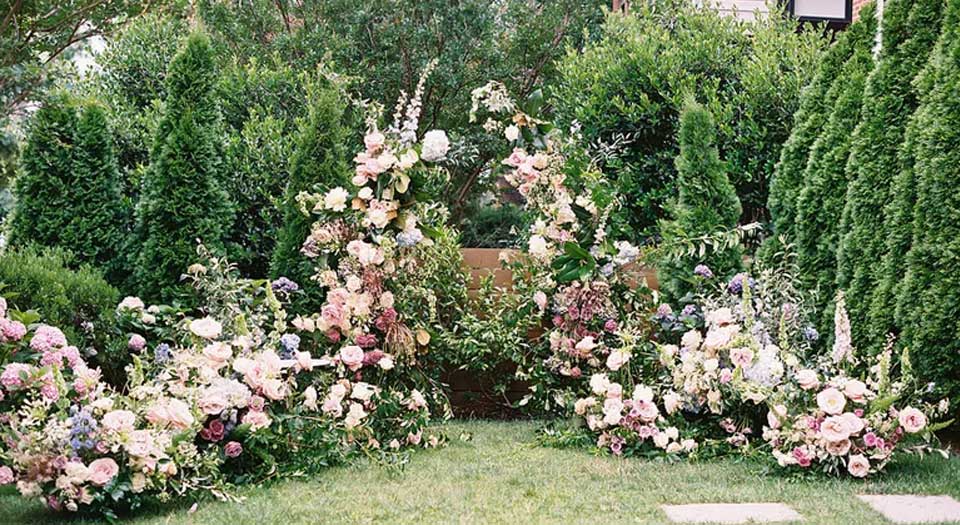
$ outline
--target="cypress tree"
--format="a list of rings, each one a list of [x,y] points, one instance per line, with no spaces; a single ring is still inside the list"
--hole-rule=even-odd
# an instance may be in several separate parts
[[[880,265],[875,276],[875,287],[869,298],[868,327],[867,337],[870,343],[882,342],[887,334],[899,332],[896,311],[896,295],[906,270],[906,256],[911,246],[914,204],[916,198],[913,153],[919,132],[918,123],[921,111],[917,110],[906,122],[902,146],[898,148],[893,180],[889,190],[888,201],[883,208],[883,227],[875,236],[882,237],[884,250]],[[911,60],[913,56],[922,57],[924,63],[918,66],[918,73],[910,84],[908,93],[905,99],[917,105],[919,101],[930,88],[929,83],[932,59],[938,52],[930,51],[937,39],[941,21],[943,0],[915,0],[908,23],[911,36],[902,46],[902,52],[898,53],[903,61]]]
[[[884,232],[884,208],[891,196],[892,173],[899,173],[900,165],[897,156],[903,142],[907,121],[918,105],[917,94],[911,83],[925,63],[939,31],[942,0],[893,0],[886,5],[882,22],[882,46],[879,62],[867,80],[862,111],[862,120],[854,132],[847,172],[849,183],[841,229],[843,233],[838,251],[837,286],[845,290],[855,339],[862,345],[877,349],[883,346],[883,333],[870,335],[867,319],[873,291],[879,279],[882,259],[886,249]]]
[[[839,241],[840,223],[844,208],[848,182],[845,171],[850,150],[851,136],[860,119],[865,80],[874,64],[872,53],[873,40],[869,36],[875,34],[876,22],[872,4],[863,11],[861,20],[857,22],[859,38],[853,40],[854,51],[831,86],[828,98],[836,100],[825,127],[811,148],[808,162],[803,175],[803,186],[798,197],[795,222],[798,263],[804,283],[808,288],[819,292],[817,304],[824,314],[825,322],[832,318],[827,308],[833,295],[836,278],[836,252]]]
[[[10,246],[21,246],[33,243],[52,247],[61,245],[63,233],[71,219],[69,209],[70,203],[65,192],[74,182],[73,165],[77,119],[74,103],[64,94],[58,94],[45,101],[35,114],[22,158],[23,172],[16,180],[14,190],[16,203],[11,221],[9,242]]]
[[[916,370],[921,371],[923,379],[936,382],[946,395],[960,394],[960,322],[960,274],[956,270],[960,261],[960,195],[956,184],[960,177],[960,107],[957,97],[960,85],[960,0],[949,0],[938,44],[922,82],[929,82],[929,87],[922,97],[915,119],[913,151],[916,198],[914,209],[912,242],[907,259],[907,269],[904,285],[899,289],[898,312],[903,315],[902,343],[912,349]]]
[[[271,276],[276,277],[284,276],[302,284],[314,273],[313,262],[300,253],[301,246],[309,234],[313,219],[302,213],[296,199],[300,192],[346,184],[349,171],[345,147],[347,131],[343,124],[345,105],[338,90],[330,86],[314,84],[308,86],[309,112],[298,133],[297,146],[292,159],[291,174],[285,192],[283,204],[283,225],[278,234],[277,244],[271,264]]]
[[[734,187],[728,179],[725,163],[719,159],[716,127],[709,110],[688,96],[681,113],[678,134],[680,152],[675,162],[678,173],[679,198],[672,208],[672,220],[660,224],[664,244],[668,246],[684,239],[706,235],[736,227],[741,212],[741,205]],[[690,290],[695,265],[699,263],[706,264],[717,276],[727,276],[741,267],[741,252],[739,247],[719,248],[701,257],[696,255],[685,256],[665,262],[661,271],[662,289],[673,298],[681,298]]]
[[[219,139],[219,112],[214,93],[216,78],[214,55],[208,38],[201,33],[193,33],[188,39],[185,46],[170,63],[167,76],[167,97],[164,103],[164,114],[159,124],[151,154],[151,163],[145,175],[137,215],[138,238],[140,242],[135,273],[142,295],[150,299],[169,299],[176,295],[178,278],[196,258],[196,241],[200,240],[215,253],[222,251],[224,233],[231,220],[231,213],[226,194],[220,187],[221,155]]]
[[[75,153],[73,158],[74,184],[65,190],[70,199],[69,209],[72,219],[64,234],[64,247],[73,251],[80,261],[89,262],[101,268],[108,281],[115,285],[123,283],[128,278],[124,251],[128,234],[125,209],[121,195],[119,171],[105,108],[95,103],[88,103],[83,109],[77,128]]]
[[[810,149],[826,123],[833,101],[829,96],[831,87],[845,64],[852,54],[853,44],[865,37],[863,24],[855,24],[848,31],[840,34],[835,42],[824,54],[814,78],[801,94],[800,106],[794,118],[795,125],[781,151],[780,159],[776,166],[771,179],[768,200],[768,208],[771,214],[774,234],[785,236],[790,243],[795,239],[796,202],[803,182],[803,174],[809,155]]]

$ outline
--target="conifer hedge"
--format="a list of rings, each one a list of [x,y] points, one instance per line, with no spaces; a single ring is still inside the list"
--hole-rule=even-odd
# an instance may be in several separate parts
[[[314,186],[329,187],[346,184],[350,178],[345,146],[348,132],[343,122],[346,105],[338,90],[333,87],[316,84],[309,87],[309,112],[298,133],[297,145],[292,162],[290,179],[286,188],[283,204],[283,225],[279,232],[270,272],[274,278],[284,276],[300,283],[306,281],[313,273],[313,262],[300,253],[301,246],[309,233],[313,220],[302,212],[296,198],[300,192],[312,190]]]
[[[661,224],[664,245],[670,246],[673,241],[707,235],[735,227],[741,213],[741,205],[734,187],[728,178],[726,165],[719,157],[716,126],[709,110],[689,96],[681,112],[677,140],[681,151],[675,161],[678,176],[679,198],[670,208],[672,219]],[[738,246],[709,252],[703,255],[693,254],[665,262],[660,269],[661,289],[671,297],[679,299],[692,289],[694,267],[698,264],[705,264],[718,276],[728,276],[741,267],[741,252]]]
[[[862,345],[876,349],[882,347],[884,334],[871,333],[867,320],[872,293],[879,279],[882,259],[886,249],[884,232],[884,208],[891,197],[892,175],[901,171],[897,155],[903,141],[907,122],[919,103],[912,82],[925,63],[938,35],[942,0],[893,0],[885,6],[882,24],[882,46],[878,64],[868,79],[865,90],[861,121],[854,133],[847,171],[849,183],[841,229],[843,233],[838,251],[837,285],[845,291],[855,337]]]
[[[224,232],[231,222],[231,209],[220,180],[222,176],[219,112],[214,94],[214,84],[217,78],[213,52],[208,38],[201,33],[193,33],[169,65],[167,77],[167,97],[164,104],[164,114],[158,128],[151,154],[151,164],[144,177],[141,198],[137,211],[138,251],[136,277],[142,296],[150,300],[161,298],[168,300],[177,295],[179,277],[196,258],[196,246],[198,239],[215,252],[222,251]]]
[[[960,256],[960,193],[956,189],[960,177],[960,101],[957,97],[960,85],[960,0],[949,0],[943,20],[943,29],[928,68],[920,83],[927,82],[920,108],[914,117],[911,155],[915,162],[913,173],[916,191],[911,242],[904,285],[899,288],[897,315],[903,324],[901,343],[913,350],[915,366],[924,379],[935,381],[946,395],[960,394],[960,321],[960,274],[957,270]]]
[[[872,52],[876,23],[872,4],[862,12],[861,19],[850,28],[853,52],[830,88],[827,98],[836,100],[823,130],[811,147],[809,159],[803,173],[803,185],[797,198],[795,228],[796,232],[797,260],[804,283],[809,289],[818,291],[817,305],[824,314],[824,319],[832,318],[827,308],[834,291],[836,276],[836,252],[839,241],[841,218],[844,210],[847,184],[845,169],[850,151],[851,136],[860,119],[865,81],[874,64]]]

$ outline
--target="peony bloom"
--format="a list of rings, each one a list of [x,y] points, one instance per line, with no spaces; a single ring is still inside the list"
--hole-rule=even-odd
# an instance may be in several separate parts
[[[816,398],[819,409],[828,414],[835,415],[842,413],[846,403],[846,399],[840,391],[832,387],[824,390],[819,393]]]
[[[345,346],[340,350],[339,355],[341,362],[348,368],[353,371],[355,371],[362,367],[364,357],[364,353],[362,348],[358,346]]]
[[[855,455],[851,455],[848,462],[848,472],[853,476],[859,478],[864,478],[869,474],[870,464],[868,459],[863,454],[857,454]]]
[[[820,383],[815,371],[808,369],[798,370],[795,376],[795,379],[800,387],[804,390],[812,390],[820,387]]]
[[[111,458],[100,458],[90,463],[89,468],[89,480],[94,484],[100,486],[104,486],[111,482],[116,477],[119,472],[119,467],[115,461]]]
[[[209,317],[206,317],[201,319],[196,319],[190,322],[189,329],[194,335],[201,338],[210,340],[218,338],[222,332],[222,324]]]
[[[844,412],[841,416],[844,420],[849,430],[851,435],[855,435],[860,433],[864,429],[865,425],[864,421],[859,417],[855,414],[851,412]]]
[[[899,414],[898,419],[901,426],[907,433],[916,433],[922,430],[927,425],[927,418],[920,410],[910,407],[905,407]]]
[[[304,391],[303,396],[304,400],[302,405],[307,409],[312,411],[316,411],[318,407],[317,403],[318,395],[315,388],[311,386]]]
[[[697,330],[690,330],[683,334],[681,341],[681,346],[688,351],[693,351],[698,349],[703,340],[701,333]]]
[[[422,143],[422,150],[420,156],[425,162],[437,162],[445,159],[450,146],[449,140],[445,132],[441,130],[430,130],[424,135]]]
[[[589,383],[592,390],[594,394],[600,395],[604,395],[607,391],[610,386],[610,382],[606,374],[595,374],[591,376]]]
[[[606,361],[607,367],[612,371],[616,371],[628,363],[631,357],[631,353],[629,351],[625,351],[621,349],[616,349],[611,351]]]

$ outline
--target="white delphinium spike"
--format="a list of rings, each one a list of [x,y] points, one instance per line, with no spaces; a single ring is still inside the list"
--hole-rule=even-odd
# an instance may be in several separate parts
[[[837,292],[834,320],[835,330],[832,357],[835,364],[844,361],[854,362],[854,349],[852,345],[852,339],[850,323],[845,304],[844,294],[842,290]]]

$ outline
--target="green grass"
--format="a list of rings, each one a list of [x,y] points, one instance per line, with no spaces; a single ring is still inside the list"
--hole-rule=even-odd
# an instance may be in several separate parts
[[[585,451],[544,448],[533,444],[535,422],[452,422],[446,429],[451,441],[449,447],[415,453],[405,471],[399,474],[373,464],[332,469],[311,480],[282,482],[241,492],[247,499],[243,504],[202,503],[196,512],[189,515],[185,505],[128,520],[137,524],[184,524],[211,525],[349,523],[506,523],[520,525],[535,523],[666,523],[666,518],[658,505],[666,503],[738,502],[786,502],[805,517],[804,524],[879,524],[883,518],[853,496],[859,493],[905,493],[948,494],[960,499],[960,459],[910,458],[891,466],[887,474],[877,481],[835,480],[801,480],[766,473],[763,465],[728,460],[699,463],[666,463],[595,456]],[[38,504],[10,495],[0,497],[0,523],[50,524],[63,522]],[[462,430],[473,434],[472,441],[458,440]]]

